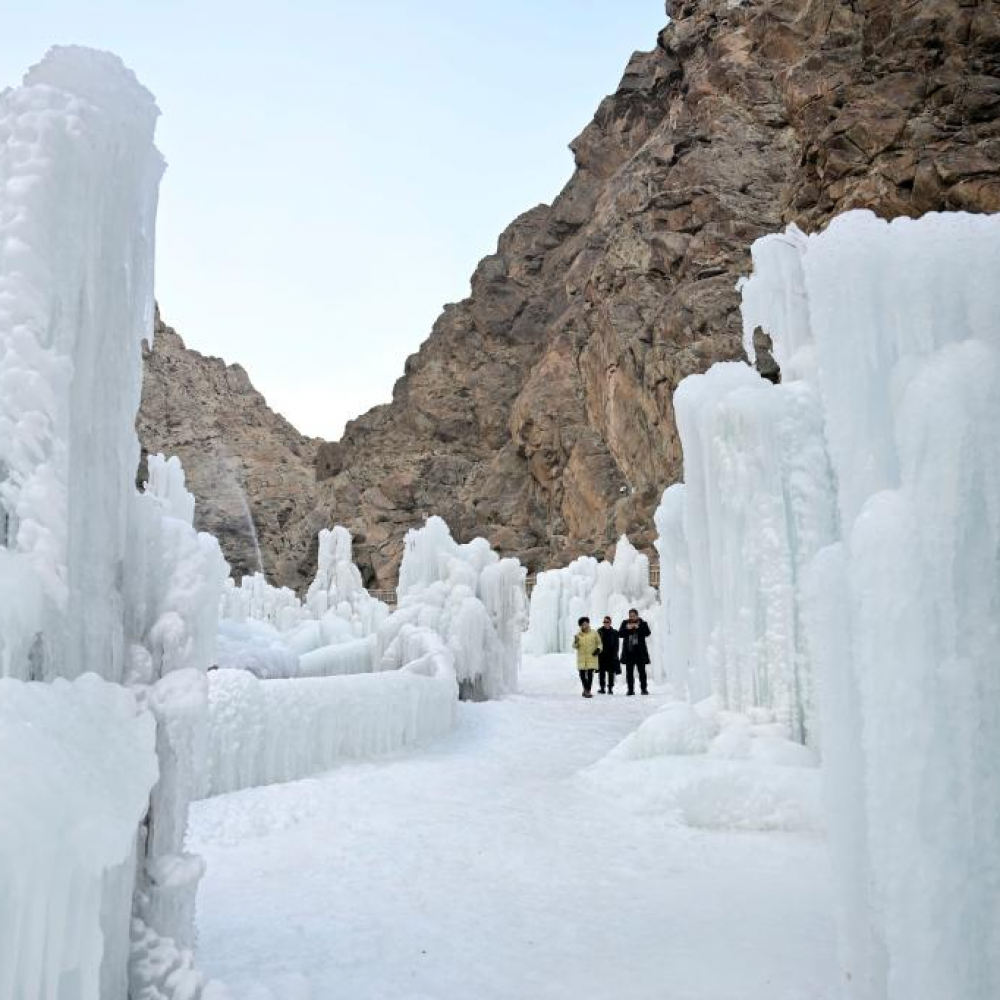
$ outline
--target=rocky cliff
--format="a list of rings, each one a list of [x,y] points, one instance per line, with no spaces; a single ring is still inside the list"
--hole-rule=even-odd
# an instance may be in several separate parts
[[[136,425],[143,451],[138,480],[143,481],[146,454],[161,452],[181,457],[189,487],[196,497],[196,527],[216,535],[236,574],[255,571],[261,563],[270,578],[298,586],[313,574],[315,558],[315,535],[327,522],[316,512],[314,467],[318,441],[305,437],[268,407],[243,368],[186,348],[180,336],[157,317],[152,350],[147,352],[142,402]]]
[[[535,568],[564,561],[580,552],[603,552],[622,529],[648,546],[653,508],[664,486],[680,477],[680,452],[670,399],[678,381],[718,360],[741,357],[736,277],[748,271],[750,242],[793,221],[811,231],[846,209],[865,207],[887,217],[943,209],[1000,211],[1000,4],[991,0],[677,0],[653,51],[634,54],[617,91],[601,103],[592,122],[572,144],[576,173],[551,205],[538,205],[515,220],[473,274],[469,298],[445,310],[395,386],[392,400],[350,423],[341,441],[318,446],[317,483],[307,488],[296,466],[294,510],[281,526],[279,492],[294,484],[268,479],[268,537],[283,547],[279,579],[290,583],[309,547],[293,534],[336,519],[352,528],[368,575],[392,586],[405,530],[429,513],[441,513],[461,537],[482,533]],[[224,444],[251,479],[255,461],[239,441]],[[225,402],[191,398],[191,407],[227,407]],[[252,510],[260,509],[254,486],[248,483]],[[198,496],[210,509],[216,504],[211,492]]]

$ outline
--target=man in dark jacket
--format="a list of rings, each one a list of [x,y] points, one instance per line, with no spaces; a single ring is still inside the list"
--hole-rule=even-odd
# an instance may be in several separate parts
[[[618,655],[619,635],[617,631],[613,626],[610,616],[605,616],[599,632],[602,644],[602,651],[599,657],[599,692],[613,695],[613,690],[615,675],[620,672]]]
[[[621,659],[626,667],[627,695],[634,695],[634,672],[638,670],[641,692],[644,696],[648,694],[646,666],[650,661],[645,639],[651,635],[648,624],[640,618],[637,609],[629,609],[627,620],[623,621],[619,629],[622,646],[621,651]]]

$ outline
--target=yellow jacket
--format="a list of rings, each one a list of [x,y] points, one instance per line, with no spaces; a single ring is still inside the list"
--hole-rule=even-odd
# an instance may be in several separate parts
[[[599,633],[594,628],[585,633],[581,631],[574,635],[573,646],[576,650],[578,670],[597,669],[598,661],[596,654],[602,650],[602,645]]]

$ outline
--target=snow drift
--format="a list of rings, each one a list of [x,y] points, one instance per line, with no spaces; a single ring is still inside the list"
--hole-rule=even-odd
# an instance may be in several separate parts
[[[818,758],[807,748],[789,739],[787,729],[767,714],[746,715],[718,709],[717,699],[708,699],[694,706],[687,702],[668,702],[594,766],[582,772],[582,780],[596,791],[621,800],[632,810],[657,813],[680,825],[702,829],[748,831],[819,832],[824,828]]]

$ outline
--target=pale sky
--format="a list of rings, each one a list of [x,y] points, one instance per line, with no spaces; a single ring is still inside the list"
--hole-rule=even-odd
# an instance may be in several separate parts
[[[162,183],[158,229],[157,294],[163,316],[193,348],[242,364],[270,404],[304,432],[336,440],[347,420],[388,399],[406,358],[425,339],[443,304],[464,298],[477,260],[494,250],[498,233],[520,212],[554,197],[573,169],[567,143],[588,123],[602,96],[614,90],[632,50],[652,48],[665,19],[663,0],[384,0],[380,2],[231,0],[4,0],[0,29],[0,88],[14,84],[51,44],[84,44],[117,52],[156,96],[162,111],[157,140],[170,165]]]

